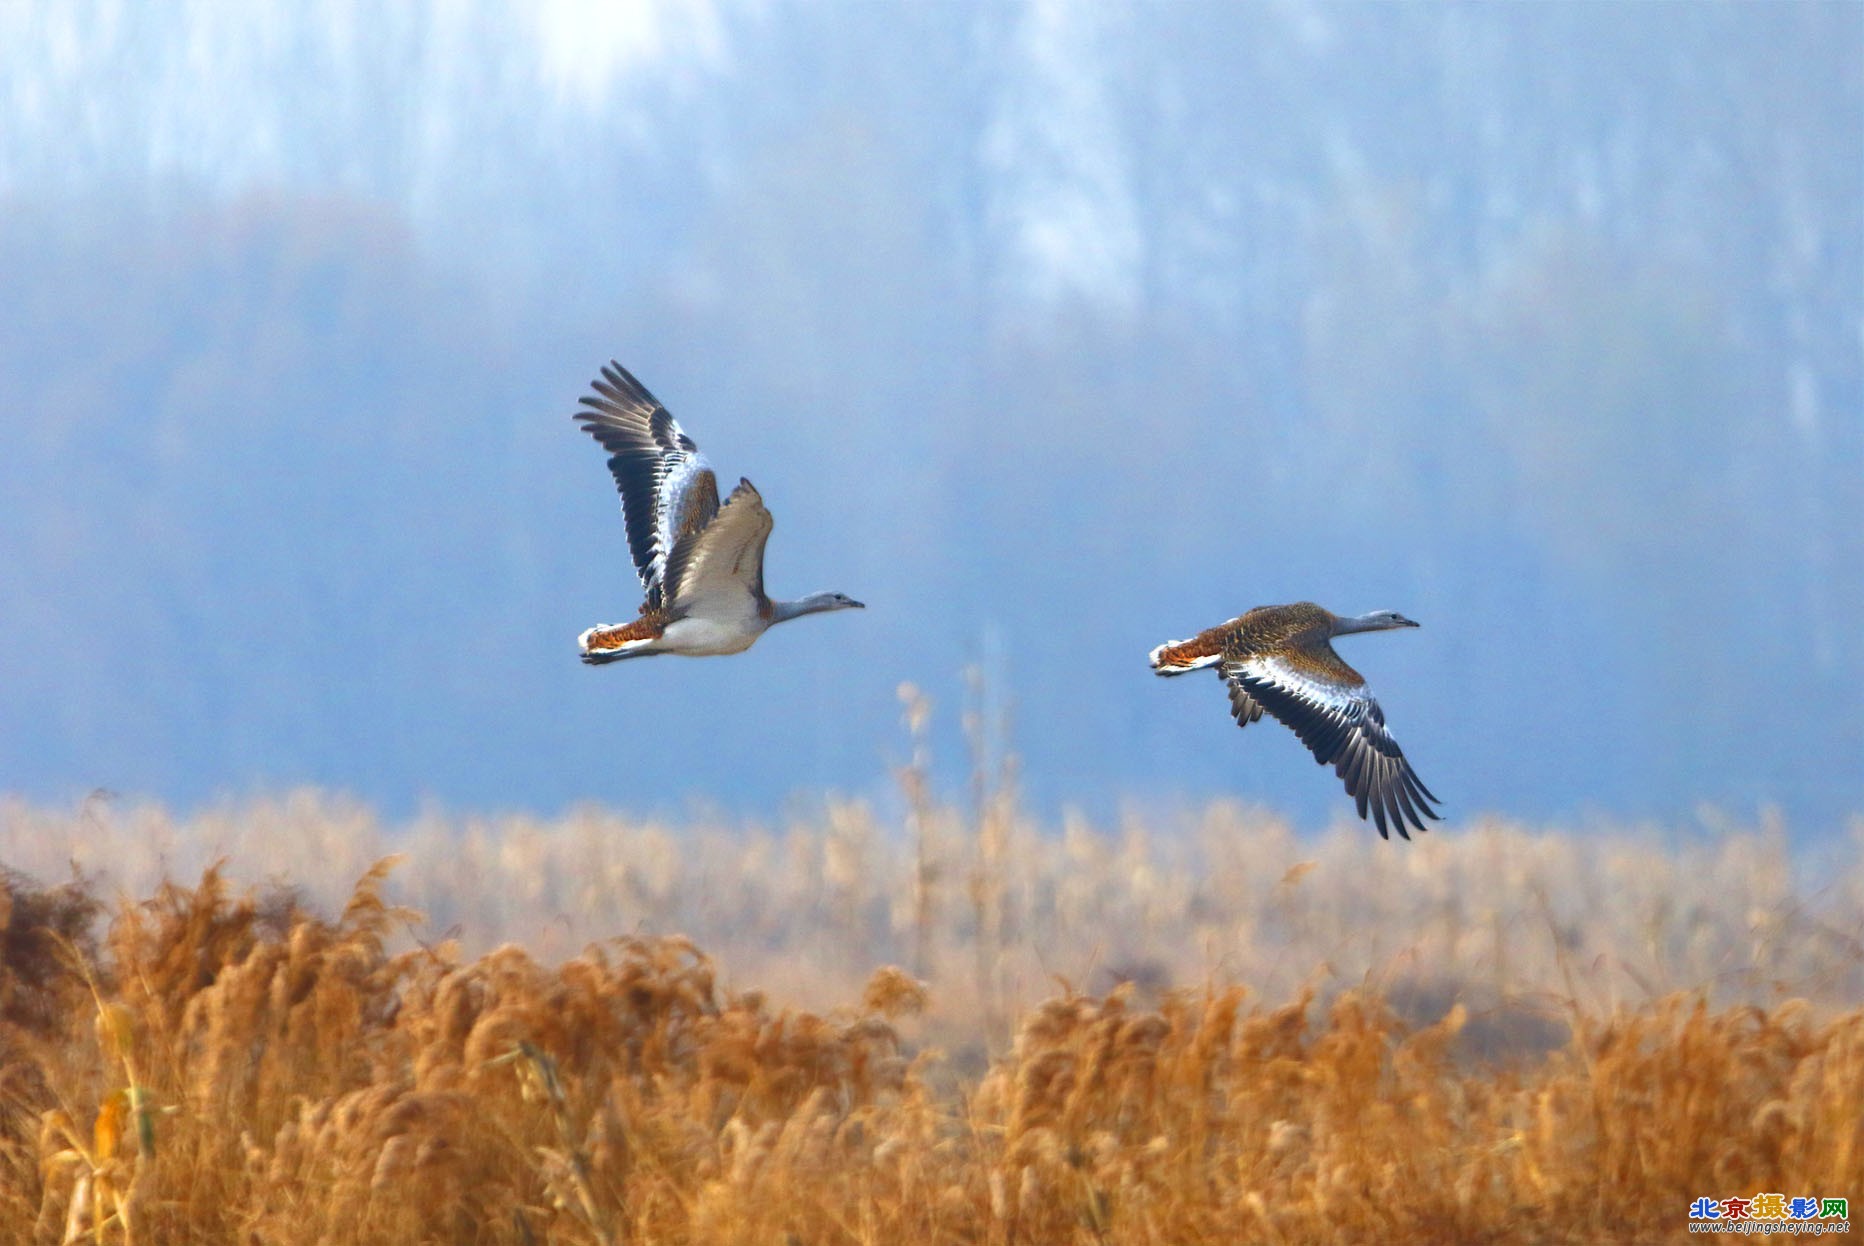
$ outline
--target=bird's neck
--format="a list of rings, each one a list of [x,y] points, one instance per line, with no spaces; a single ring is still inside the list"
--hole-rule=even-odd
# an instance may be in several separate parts
[[[1336,617],[1331,628],[1331,635],[1336,636],[1383,629],[1385,623],[1370,615],[1363,616]]]
[[[796,600],[772,600],[771,625],[806,615],[820,612],[832,608],[832,600],[822,595],[813,595]]]

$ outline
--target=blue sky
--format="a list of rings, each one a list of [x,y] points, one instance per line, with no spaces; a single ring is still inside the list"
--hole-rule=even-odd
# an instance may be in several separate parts
[[[1034,803],[1096,813],[1235,795],[1323,822],[1345,799],[1284,732],[1234,728],[1215,680],[1155,681],[1145,651],[1258,604],[1311,598],[1342,612],[1395,607],[1425,627],[1341,645],[1380,693],[1397,736],[1454,815],[1692,819],[1699,805],[1780,805],[1810,835],[1864,808],[1864,355],[1862,11],[1854,6],[936,5],[168,5],[22,3],[0,9],[0,272],[13,301],[0,347],[0,543],[16,571],[0,583],[0,783],[45,800],[106,788],[180,803],[307,782],[351,790],[383,806],[713,808],[768,817],[821,790],[883,794],[905,749],[895,688],[910,679],[939,702],[938,763],[959,784],[965,666],[987,667]],[[655,388],[728,479],[753,478],[774,511],[772,590],[845,589],[871,609],[796,624],[735,659],[580,668],[574,635],[636,605],[607,473],[568,417],[589,376],[613,355]]]

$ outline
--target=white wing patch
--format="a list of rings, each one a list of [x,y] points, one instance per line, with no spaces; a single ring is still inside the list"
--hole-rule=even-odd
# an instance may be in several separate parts
[[[666,563],[683,532],[700,528],[712,517],[704,511],[708,504],[716,510],[716,485],[710,465],[703,454],[695,449],[689,452],[671,452],[662,456],[659,479],[655,491],[657,506],[655,541],[655,572],[659,583],[666,584]],[[674,433],[681,443],[691,444],[674,423]]]
[[[1224,672],[1228,678],[1233,667],[1252,682],[1271,684],[1337,714],[1350,715],[1361,713],[1368,706],[1377,711],[1377,705],[1365,683],[1356,676],[1350,681],[1321,668],[1299,665],[1278,654],[1255,655],[1237,662],[1225,662]]]

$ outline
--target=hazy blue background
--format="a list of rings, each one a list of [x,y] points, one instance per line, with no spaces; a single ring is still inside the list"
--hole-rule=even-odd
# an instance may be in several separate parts
[[[1311,598],[1342,612],[1399,608],[1424,629],[1342,643],[1451,815],[1688,817],[1705,800],[1744,813],[1774,801],[1809,835],[1864,809],[1864,14],[1857,3],[1556,5],[1162,4],[169,4],[49,2],[0,4],[0,788],[60,801],[101,786],[183,804],[306,781],[352,790],[384,807],[553,808],[582,797],[649,811],[703,804],[768,816],[799,791],[881,792],[904,750],[895,685],[918,680],[941,704],[938,763],[958,782],[960,669],[983,661],[1009,699],[1028,792],[1043,810],[1238,795],[1320,822],[1345,799],[1285,731],[1232,726],[1217,679],[1154,680],[1145,651],[1258,604]],[[568,418],[590,375],[611,354],[638,371],[730,480],[750,475],[777,516],[767,578],[778,594],[841,588],[872,608],[786,627],[737,658],[580,667],[574,635],[638,605],[602,457]]]

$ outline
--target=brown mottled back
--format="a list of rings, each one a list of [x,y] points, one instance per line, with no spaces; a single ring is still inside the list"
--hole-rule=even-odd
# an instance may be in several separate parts
[[[1191,639],[1164,646],[1156,653],[1155,666],[1166,668],[1188,668],[1205,659],[1217,657],[1234,660],[1261,653],[1297,651],[1304,645],[1324,643],[1328,638],[1335,615],[1314,603],[1303,602],[1286,605],[1259,607],[1202,632]]]
[[[1239,658],[1262,653],[1294,650],[1328,640],[1335,615],[1311,601],[1286,605],[1258,607],[1210,631],[1220,635],[1220,651],[1227,658]]]

